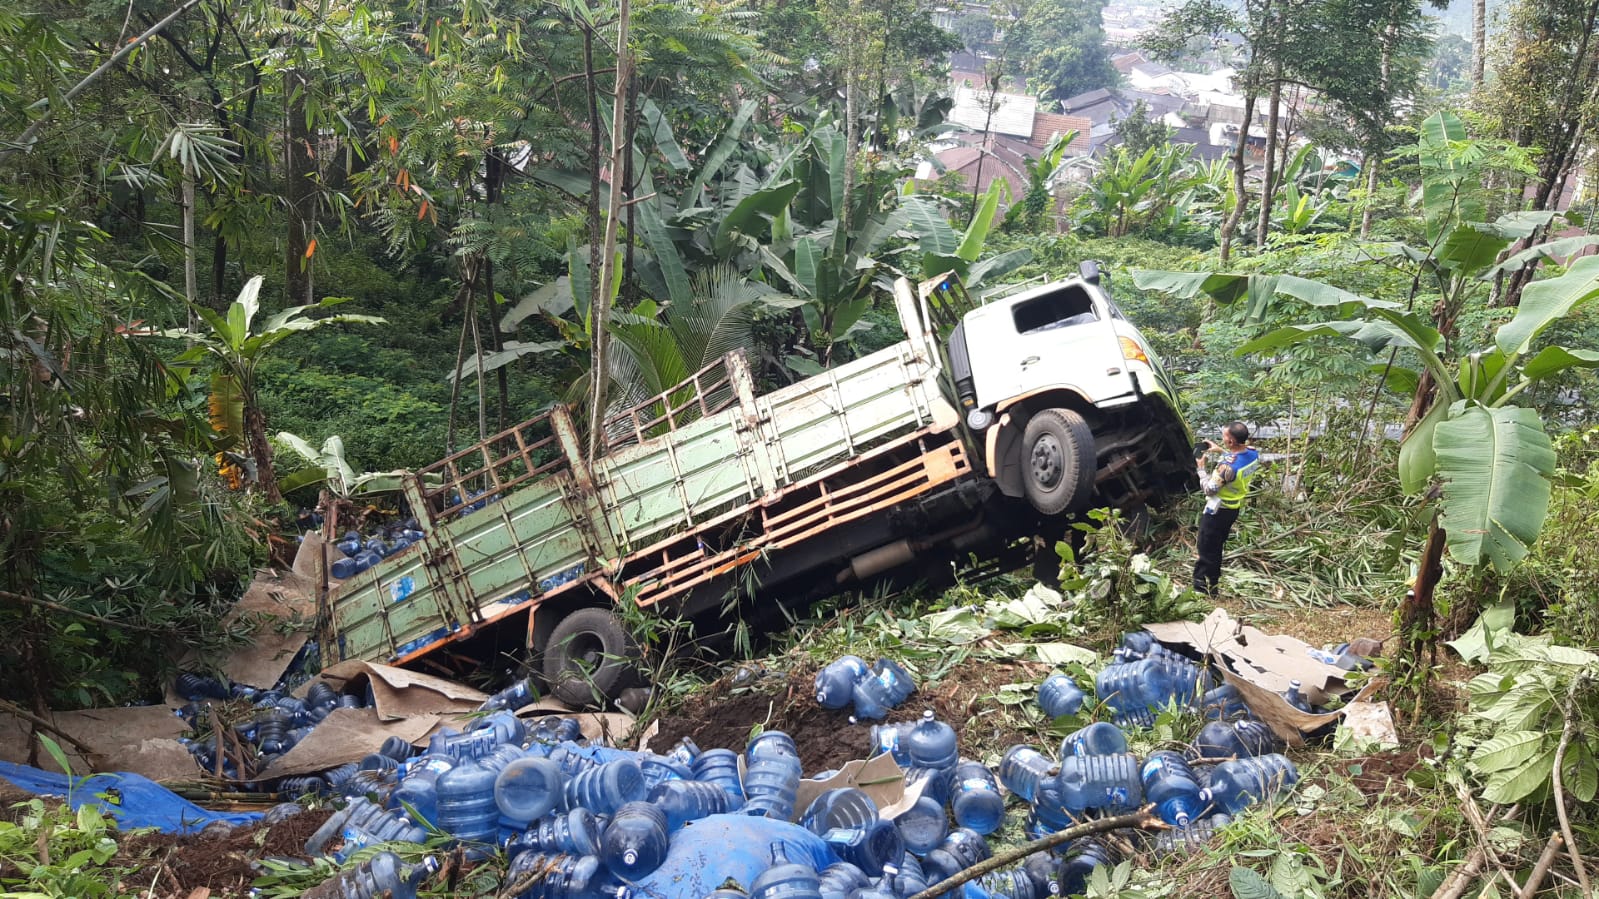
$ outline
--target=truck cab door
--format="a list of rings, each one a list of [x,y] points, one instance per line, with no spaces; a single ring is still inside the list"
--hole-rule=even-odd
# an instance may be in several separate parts
[[[1110,311],[1102,296],[1083,282],[1074,281],[1039,291],[1029,291],[973,311],[966,319],[966,337],[979,406],[991,409],[1003,401],[1045,389],[1063,387],[1074,389],[1093,402],[1129,393],[1129,383]]]

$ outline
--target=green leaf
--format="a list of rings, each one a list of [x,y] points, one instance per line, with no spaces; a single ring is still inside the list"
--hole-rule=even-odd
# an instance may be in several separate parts
[[[1537,380],[1573,367],[1593,368],[1599,366],[1599,351],[1589,350],[1574,350],[1559,346],[1551,346],[1543,349],[1525,364],[1522,371],[1523,376],[1530,380]]]
[[[795,280],[808,297],[823,300],[831,299],[818,294],[817,276],[818,266],[817,249],[811,238],[802,238],[796,242],[794,272]]]
[[[253,277],[244,285],[235,301],[242,314],[242,322],[237,328],[234,343],[241,341],[249,332],[250,326],[259,309],[259,294],[263,281],[263,276],[258,275]],[[233,307],[229,309],[229,324],[233,326]]]
[[[1575,255],[1588,248],[1599,244],[1599,235],[1591,234],[1583,234],[1538,244],[1516,253],[1484,273],[1481,277],[1485,280],[1490,280],[1498,275],[1514,272],[1545,259],[1559,258],[1564,259]]]
[[[1268,333],[1237,348],[1235,354],[1240,356],[1276,350],[1308,341],[1317,337],[1333,336],[1356,340],[1374,352],[1394,346],[1415,348],[1415,341],[1404,330],[1386,322],[1350,321],[1333,321],[1324,323],[1289,325]]]
[[[964,280],[965,286],[970,290],[977,289],[989,282],[997,282],[1033,259],[1033,250],[1024,247],[1002,253],[978,261],[971,266]]]
[[[1042,663],[1057,666],[1073,664],[1092,665],[1098,662],[1098,656],[1094,651],[1068,643],[1056,642],[1031,644],[1031,650]],[[1015,655],[1019,657],[1025,654],[1027,650],[1024,646]]]
[[[1191,273],[1134,269],[1131,273],[1134,285],[1140,289],[1170,294],[1179,298],[1190,299],[1204,293],[1221,304],[1229,304],[1248,294],[1249,275],[1218,273]]]
[[[58,743],[48,735],[43,733],[35,733],[36,736],[51,758],[57,765],[63,774],[68,775],[69,789],[71,784],[72,768],[68,756]]]
[[[1437,469],[1437,463],[1434,444],[1436,426],[1448,417],[1448,404],[1436,401],[1426,414],[1402,441],[1399,448],[1398,471],[1403,492],[1409,495],[1419,494],[1429,486]]]
[[[512,333],[520,323],[533,315],[541,313],[551,316],[559,316],[575,308],[570,276],[563,275],[524,296],[504,314],[499,326],[502,332]]]
[[[673,136],[670,125],[652,99],[645,98],[641,105],[641,111],[652,140],[666,162],[676,172],[687,172],[691,165]]]
[[[905,200],[903,206],[907,211],[907,227],[919,237],[919,247],[923,253],[932,253],[942,255],[953,255],[958,245],[957,236],[936,205],[920,197],[913,197]]]
[[[1496,771],[1489,777],[1482,790],[1483,798],[1490,802],[1505,805],[1519,802],[1549,783],[1553,770],[1555,747],[1550,745],[1546,750],[1534,755],[1524,764],[1513,769]]]
[[[1588,256],[1577,260],[1562,276],[1532,283],[1524,289],[1515,317],[1499,328],[1495,338],[1497,346],[1508,356],[1518,356],[1527,352],[1532,341],[1545,329],[1599,296],[1599,257]]]
[[[1568,747],[1562,773],[1563,784],[1579,802],[1586,804],[1592,802],[1599,791],[1599,769],[1593,751],[1585,743],[1573,742]]]
[[[1538,731],[1518,731],[1496,735],[1479,746],[1472,754],[1471,763],[1480,772],[1485,774],[1520,766],[1537,755],[1549,735]]]
[[[1436,257],[1444,267],[1459,272],[1469,274],[1492,265],[1500,252],[1509,246],[1511,239],[1492,232],[1477,223],[1461,223],[1454,228],[1437,251]]]
[[[1239,866],[1232,866],[1229,875],[1229,884],[1235,899],[1285,899],[1281,893],[1264,877],[1254,870]]]
[[[735,114],[733,119],[718,141],[706,155],[700,168],[696,173],[687,190],[680,198],[682,204],[689,206],[701,205],[701,196],[705,186],[727,161],[736,149],[743,144],[743,132],[748,125],[758,105],[755,100],[745,100]]]
[[[732,244],[733,235],[737,232],[749,232],[752,224],[759,221],[761,215],[776,216],[790,203],[801,187],[799,181],[789,180],[769,188],[758,189],[744,198],[722,220],[718,226],[714,241],[715,252],[720,256],[726,253]]]
[[[1437,471],[1445,483],[1442,512],[1450,554],[1468,566],[1489,563],[1504,572],[1526,555],[1542,528],[1548,508],[1556,454],[1535,410],[1511,406],[1489,409],[1470,407],[1437,424],[1434,435]]]
[[[980,255],[1002,195],[1008,183],[1002,178],[993,181],[990,185],[956,249],[955,254],[969,263],[976,261]]]
[[[1510,632],[1514,623],[1514,602],[1507,599],[1484,609],[1472,626],[1459,638],[1446,644],[1456,651],[1464,661],[1470,663],[1485,660],[1489,657],[1495,644],[1495,634]],[[1491,690],[1498,692],[1502,687],[1496,681]]]
[[[669,234],[662,218],[659,203],[636,203],[638,223],[646,244],[653,254],[665,280],[670,301],[674,303],[691,303],[693,299],[689,278],[681,254]]]

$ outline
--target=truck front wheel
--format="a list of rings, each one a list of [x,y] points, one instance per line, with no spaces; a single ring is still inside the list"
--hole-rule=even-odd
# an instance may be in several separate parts
[[[1032,505],[1042,514],[1053,515],[1082,508],[1091,497],[1096,469],[1096,457],[1092,432],[1081,415],[1070,409],[1052,408],[1042,410],[1030,418],[1025,429],[1021,447],[1025,494]]]
[[[551,633],[544,655],[543,672],[555,698],[573,707],[603,705],[605,701],[615,699],[629,684],[637,658],[636,646],[615,614],[610,609],[590,607],[575,610],[560,620]]]

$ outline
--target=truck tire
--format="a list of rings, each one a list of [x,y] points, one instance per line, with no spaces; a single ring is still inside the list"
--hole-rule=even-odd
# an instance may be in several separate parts
[[[543,655],[543,672],[554,697],[570,706],[579,708],[604,704],[608,700],[613,700],[628,686],[637,656],[636,646],[614,613],[610,609],[592,607],[575,610],[562,619],[552,631]]]
[[[1025,496],[1038,512],[1049,516],[1077,510],[1087,504],[1092,494],[1096,469],[1096,457],[1092,432],[1083,417],[1071,409],[1051,408],[1039,411],[1030,418],[1025,429],[1020,451]]]

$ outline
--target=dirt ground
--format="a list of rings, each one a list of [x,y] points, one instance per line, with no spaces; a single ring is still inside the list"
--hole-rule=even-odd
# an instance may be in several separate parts
[[[236,828],[212,835],[175,836],[158,832],[123,839],[114,864],[136,869],[127,877],[132,883],[146,886],[153,895],[185,898],[201,888],[208,888],[211,899],[249,896],[251,883],[261,873],[252,866],[257,858],[305,858],[304,843],[332,814],[331,810],[314,810],[298,814],[276,824]]]

